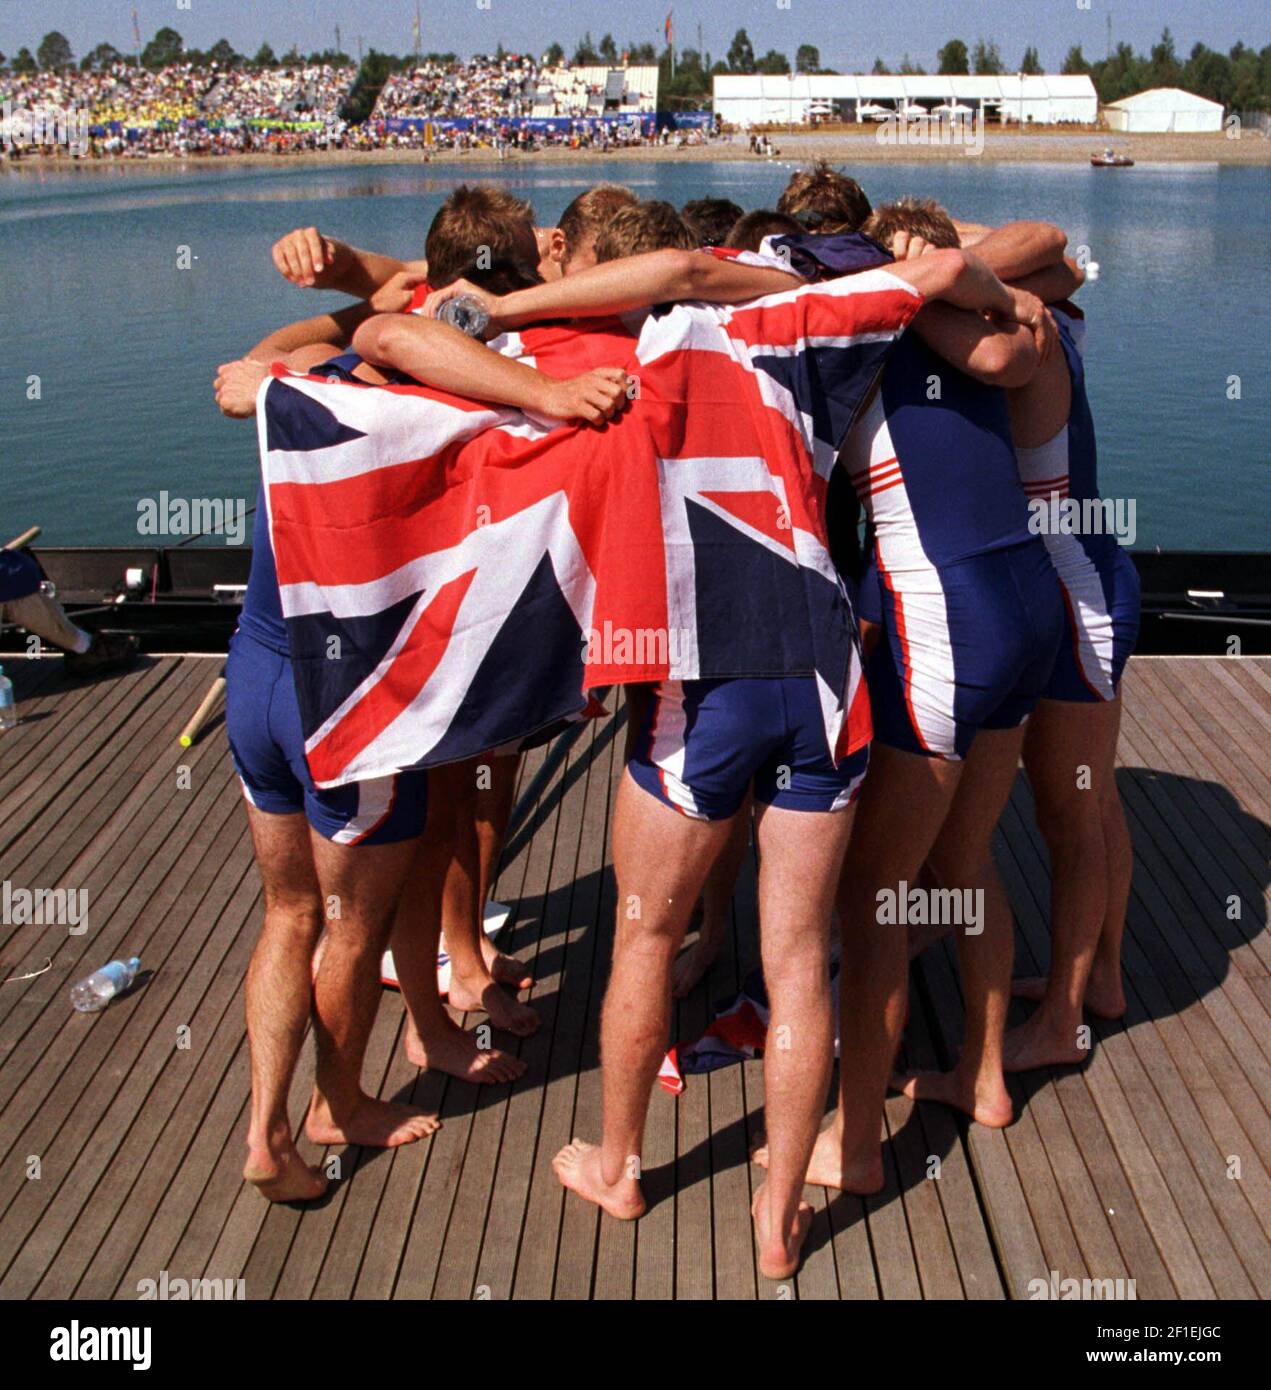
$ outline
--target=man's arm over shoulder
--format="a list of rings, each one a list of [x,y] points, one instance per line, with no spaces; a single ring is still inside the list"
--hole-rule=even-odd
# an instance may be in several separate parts
[[[271,255],[275,266],[284,277],[297,286],[333,290],[367,300],[398,274],[414,271],[426,276],[426,261],[407,261],[358,248],[319,232],[315,226],[293,230],[274,244]]]
[[[1041,360],[1032,331],[1021,324],[996,322],[976,313],[939,302],[933,302],[924,306],[914,321],[912,329],[931,349],[957,369],[987,384],[1006,388],[1019,387],[1030,381]]]

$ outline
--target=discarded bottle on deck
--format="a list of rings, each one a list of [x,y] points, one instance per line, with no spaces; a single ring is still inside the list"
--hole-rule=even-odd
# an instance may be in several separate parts
[[[484,304],[473,295],[461,294],[446,301],[439,310],[436,317],[474,338],[481,338],[489,324],[490,316]]]
[[[0,731],[5,731],[16,727],[19,721],[12,682],[5,674],[2,666],[0,666]]]
[[[128,988],[135,979],[140,969],[140,959],[135,957],[125,961],[113,961],[74,985],[71,990],[71,1001],[75,1009],[86,1012],[93,1012],[102,1009],[116,996]]]

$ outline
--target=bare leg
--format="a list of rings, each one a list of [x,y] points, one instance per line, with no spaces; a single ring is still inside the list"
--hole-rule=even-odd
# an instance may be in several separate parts
[[[23,628],[54,646],[68,651],[85,652],[91,640],[91,636],[72,623],[59,602],[49,598],[41,591],[13,600],[0,606],[0,617]]]
[[[307,823],[303,815],[270,815],[244,802],[264,891],[265,920],[249,966],[245,990],[252,1086],[245,1178],[271,1201],[312,1200],[327,1189],[326,1176],[303,1162],[296,1150],[286,1109],[289,1089],[311,1014],[310,962],[322,925],[322,902],[312,860]]]
[[[948,936],[952,928],[950,923],[942,921],[923,923],[912,923],[907,926],[908,952],[910,961],[914,960],[933,945]],[[940,886],[925,865],[916,878],[917,885],[926,893]]]
[[[1002,1046],[1009,1001],[1014,929],[1010,903],[992,860],[991,836],[1008,798],[1017,767],[1024,734],[1023,726],[1010,730],[981,730],[975,737],[950,811],[927,862],[941,888],[971,890],[982,907],[978,935],[959,928],[956,941],[966,1006],[966,1035],[959,1061],[950,1073],[918,1072],[905,1079],[901,1089],[912,1098],[939,1100],[964,1110],[978,1122],[993,1127],[1006,1127],[1014,1115],[1004,1076]]]
[[[1120,1018],[1126,1010],[1121,963],[1121,950],[1133,874],[1133,846],[1121,798],[1113,775],[1108,781],[1103,802],[1103,820],[1109,881],[1106,914],[1086,995],[1086,1006],[1099,1017],[1110,1019]]]
[[[489,786],[479,781],[476,794],[475,823],[479,854],[478,905],[482,916],[490,900],[507,829],[511,815],[521,755],[485,758],[481,764],[489,768]],[[487,967],[495,982],[518,990],[532,988],[534,978],[523,963],[499,951],[482,929],[480,936],[480,947]]]
[[[478,777],[485,764],[476,759],[434,770],[430,775],[430,788],[437,786],[437,804],[449,807],[452,817],[447,823],[451,856],[445,875],[442,902],[442,930],[451,962],[450,1004],[461,1012],[486,1012],[493,1026],[524,1037],[533,1033],[540,1026],[537,1013],[504,991],[495,981],[481,949],[483,904],[479,902],[480,859],[476,823]],[[438,822],[438,833],[445,833]]]
[[[311,1140],[325,1145],[347,1143],[390,1148],[414,1141],[438,1128],[438,1120],[417,1107],[374,1099],[361,1089],[361,1070],[379,995],[379,966],[406,875],[415,858],[417,840],[377,846],[343,846],[311,833],[313,855],[324,900],[338,902],[338,912],[328,918],[325,944],[314,985],[317,1080],[305,1128]]]
[[[865,1194],[878,1191],[885,1181],[880,1147],[884,1101],[903,1030],[907,1000],[907,936],[905,926],[881,919],[880,893],[899,894],[901,884],[913,886],[953,800],[963,764],[925,757],[875,743],[840,877],[836,902],[840,916],[840,1098],[835,1117],[816,1140],[806,1177],[809,1183]],[[767,1162],[767,1148],[755,1152],[756,1161]]]
[[[525,1072],[525,1064],[517,1057],[492,1047],[480,1047],[477,1036],[459,1027],[444,1007],[437,986],[437,961],[440,932],[440,905],[445,873],[451,858],[449,844],[427,835],[419,843],[416,859],[398,905],[390,940],[408,1017],[404,1046],[408,1057],[419,1068],[438,1071],[478,1084],[494,1084],[513,1080]]]
[[[765,1120],[768,1136],[768,1177],[755,1194],[753,1205],[759,1271],[768,1278],[785,1278],[796,1271],[813,1210],[800,1198],[823,1110],[833,1065],[833,1024],[829,969],[829,926],[853,811],[821,814],[761,806],[756,814],[760,851],[759,912],[762,962],[770,1012],[764,1056]]]
[[[734,823],[727,844],[709,873],[702,895],[703,909],[698,936],[679,956],[673,966],[673,995],[676,999],[686,997],[709,970],[720,952],[727,936],[730,910],[737,877],[749,846],[752,798],[749,793]]]
[[[1119,712],[1115,705],[1043,700],[1032,717],[1024,745],[1025,766],[1033,788],[1038,822],[1048,847],[1051,867],[1051,967],[1038,1010],[1023,1024],[1006,1035],[1005,1057],[1007,1070],[1025,1070],[1040,1066],[1082,1063],[1089,1054],[1082,1038],[1082,1011],[1101,933],[1108,914],[1110,880],[1103,814],[1111,782],[1115,796],[1114,771]]]
[[[630,1220],[643,1214],[644,1201],[639,1182],[642,1141],[650,1094],[667,1044],[671,1008],[670,967],[683,938],[690,914],[710,867],[727,842],[732,821],[705,822],[684,817],[641,789],[625,772],[617,794],[613,835],[614,864],[618,887],[617,925],[612,968],[601,1019],[603,1138],[599,1146],[576,1139],[559,1152],[552,1165],[563,1185],[617,1217]]]

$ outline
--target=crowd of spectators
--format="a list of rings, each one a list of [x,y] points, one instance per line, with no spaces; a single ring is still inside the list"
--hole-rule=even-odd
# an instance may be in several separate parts
[[[153,71],[130,64],[118,63],[99,71],[85,71],[72,68],[28,74],[0,73],[0,97],[14,108],[33,110],[53,108],[86,112],[92,123],[156,124],[197,118],[203,97],[218,76],[215,72],[189,64],[176,64]]]
[[[206,94],[203,105],[204,113],[213,118],[219,114],[242,120],[307,121],[334,121],[353,79],[353,69],[314,64],[293,68],[233,68],[220,73]]]
[[[492,147],[500,154],[557,146],[605,150],[656,140],[647,112],[643,123],[627,112],[614,121],[598,120],[598,83],[586,81],[579,70],[542,68],[530,56],[501,54],[451,62],[429,59],[391,73],[368,120],[350,124],[340,116],[358,70],[315,62],[261,66],[176,63],[154,70],[120,60],[100,70],[69,68],[30,73],[0,72],[0,142],[11,159],[32,153],[110,158],[410,148],[444,150]],[[51,113],[68,114],[89,133],[82,147],[60,143]],[[50,113],[40,133],[3,118],[14,113]],[[530,117],[539,118],[531,129],[519,124]]]
[[[384,117],[420,117],[430,119],[461,118],[495,120],[533,115],[539,70],[533,59],[519,55],[500,55],[496,57],[477,56],[469,60],[446,64],[432,61],[392,74],[382,90],[374,114]]]

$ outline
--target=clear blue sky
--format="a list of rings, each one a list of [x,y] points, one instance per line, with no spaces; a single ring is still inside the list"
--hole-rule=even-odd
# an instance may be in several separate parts
[[[1197,39],[1224,51],[1239,39],[1258,48],[1271,38],[1266,6],[1247,0],[1088,0],[1021,0],[789,0],[784,9],[774,0],[574,0],[558,7],[535,0],[489,0],[485,10],[474,0],[421,0],[422,48],[466,54],[493,50],[500,41],[508,50],[540,53],[553,40],[571,48],[587,29],[595,40],[610,31],[619,45],[660,39],[666,13],[673,8],[676,47],[697,46],[697,28],[713,58],[722,58],[737,27],[746,27],[757,54],[775,47],[791,57],[800,42],[819,46],[823,64],[844,71],[868,70],[877,54],[894,64],[905,54],[931,68],[940,45],[949,37],[996,39],[1008,67],[1017,64],[1027,43],[1036,44],[1046,70],[1056,70],[1071,43],[1081,43],[1088,59],[1104,56],[1108,13],[1112,12],[1114,41],[1126,40],[1144,52],[1168,24],[1184,58]],[[295,43],[305,52],[332,46],[338,23],[345,51],[355,53],[359,34],[365,46],[404,54],[412,49],[413,0],[134,0],[144,43],[163,24],[176,28],[191,47],[207,48],[224,36],[239,50],[254,53],[263,39],[281,53]],[[12,56],[22,44],[34,50],[46,31],[57,28],[68,37],[77,58],[101,40],[132,52],[132,0],[0,0],[0,50]]]

